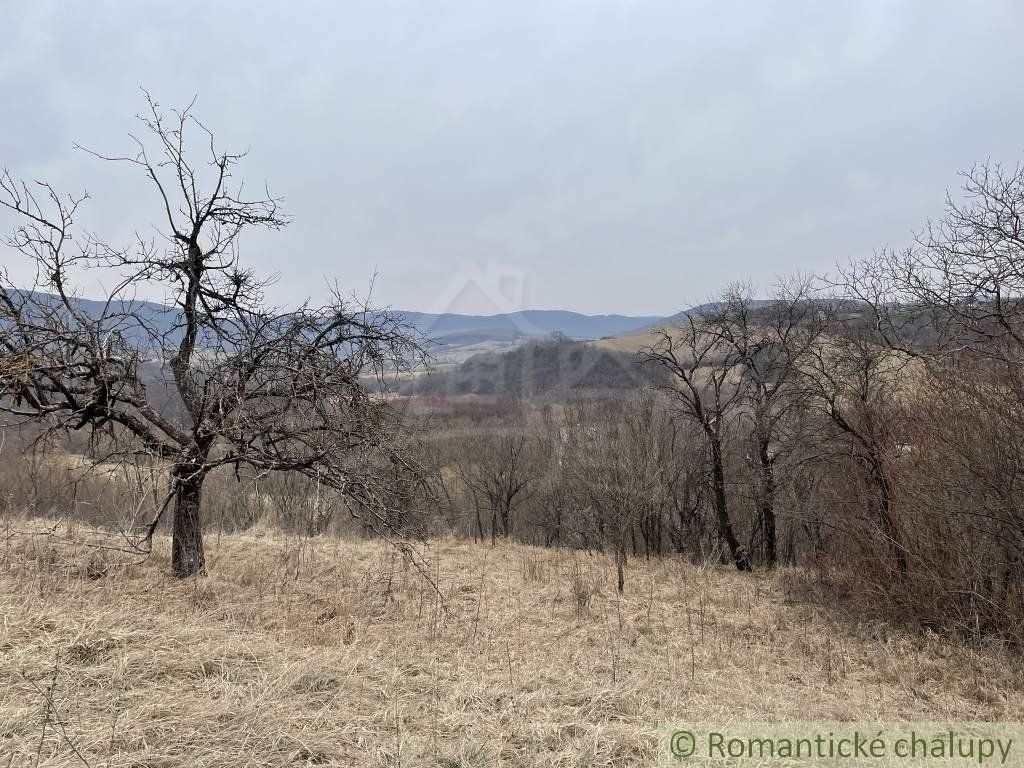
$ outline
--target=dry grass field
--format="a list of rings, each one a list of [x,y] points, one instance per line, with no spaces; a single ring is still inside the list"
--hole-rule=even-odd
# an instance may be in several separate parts
[[[748,576],[671,561],[630,563],[625,597],[614,592],[612,566],[603,556],[501,544],[493,548],[452,540],[434,541],[424,550],[439,591],[381,542],[289,538],[272,531],[209,538],[210,575],[184,583],[168,577],[167,541],[149,561],[126,569],[109,567],[87,551],[43,535],[5,539],[0,528],[0,766],[136,768],[279,766],[626,766],[655,764],[658,720],[1019,720],[1024,718],[1024,680],[1020,666],[997,652],[968,650],[931,636],[909,636],[878,625],[856,625],[808,604],[787,600],[782,585],[794,572]]]

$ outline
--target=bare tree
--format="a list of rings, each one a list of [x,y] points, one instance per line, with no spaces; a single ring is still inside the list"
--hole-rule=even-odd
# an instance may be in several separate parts
[[[893,484],[890,469],[901,439],[893,419],[894,408],[908,389],[908,381],[912,375],[911,358],[887,348],[870,328],[864,328],[860,315],[853,315],[846,328],[838,327],[808,350],[801,367],[801,387],[805,404],[824,416],[832,427],[831,439],[840,441],[845,453],[866,469],[875,497],[870,506],[874,509],[878,529],[888,544],[898,572],[905,573],[908,566],[905,538],[895,513]]]
[[[988,613],[1011,615],[1008,607],[1024,561],[1024,535],[1017,503],[1021,471],[1019,443],[1024,397],[1024,167],[985,162],[963,173],[960,195],[947,194],[944,216],[926,226],[904,250],[885,250],[841,269],[837,288],[858,301],[871,323],[853,339],[843,339],[843,348],[859,373],[861,401],[866,401],[869,375],[875,383],[873,401],[890,404],[898,396],[907,402],[908,431],[915,439],[901,447],[914,451],[916,471],[903,480],[904,516],[927,520],[924,530],[934,530],[941,514],[943,535],[960,545],[957,561],[971,564],[958,573],[952,566],[949,544],[920,536],[921,524],[886,535],[916,541],[905,555],[914,554],[926,568],[935,568],[934,581],[960,580],[949,592],[989,602]],[[892,418],[878,405],[874,418],[844,418],[846,432],[857,435],[876,479],[883,514],[891,508],[896,485],[886,473],[886,455],[893,453]],[[926,561],[925,550],[946,553],[939,568]],[[893,379],[898,371],[910,372],[901,383]],[[882,519],[884,529],[899,524]],[[973,606],[969,614],[986,613]]]
[[[963,183],[960,200],[947,193],[945,214],[938,222],[930,222],[910,247],[902,250],[884,250],[867,259],[854,262],[841,271],[837,286],[847,294],[864,302],[873,315],[874,326],[888,345],[932,357],[969,350],[1013,365],[1024,349],[1024,166],[1008,169],[997,163],[983,163],[962,174]]]
[[[143,453],[166,463],[170,480],[167,495],[134,543],[147,552],[162,514],[173,503],[172,571],[181,577],[205,570],[201,503],[204,480],[219,466],[262,473],[289,471],[306,475],[344,495],[352,512],[387,535],[396,531],[394,482],[416,482],[416,470],[405,454],[396,412],[379,385],[388,371],[405,367],[419,355],[417,344],[400,318],[343,298],[337,288],[330,303],[282,311],[266,304],[263,282],[240,264],[239,235],[251,228],[277,229],[288,223],[271,195],[248,197],[232,174],[244,156],[217,150],[212,133],[187,109],[166,113],[147,95],[148,112],[140,118],[146,132],[132,156],[111,158],[141,170],[153,186],[165,224],[161,237],[147,240],[140,233],[130,248],[119,248],[73,228],[83,198],[64,197],[47,184],[20,182],[5,170],[0,178],[0,203],[19,220],[7,244],[35,263],[37,278],[30,291],[4,280],[0,294],[0,408],[18,417],[43,422],[52,430],[88,430],[105,460],[128,460]],[[101,270],[110,288],[101,303],[85,305],[71,284],[83,269]],[[163,290],[167,306],[163,310],[136,300],[137,293]],[[199,135],[206,160],[193,159],[191,137]]]
[[[593,526],[602,549],[606,546],[612,550],[616,567],[618,592],[624,591],[626,563],[630,546],[636,551],[635,536],[637,528],[661,518],[661,513],[670,506],[669,489],[665,484],[660,453],[662,435],[659,426],[659,405],[653,391],[644,391],[624,401],[575,400],[566,407],[565,448],[563,463],[565,480],[576,500],[576,506],[591,513]]]
[[[512,532],[515,510],[530,496],[533,474],[527,460],[528,454],[527,436],[516,427],[510,427],[495,434],[479,434],[465,441],[466,450],[458,465],[459,475],[473,497],[476,516],[477,533],[482,541],[484,534],[481,510],[486,509],[490,515],[490,536],[493,544],[497,535],[508,537]]]
[[[556,415],[555,408],[548,404],[540,409],[538,424],[534,427],[532,443],[537,469],[537,477],[533,485],[532,501],[534,521],[540,530],[544,546],[562,546],[574,503],[564,475],[568,433],[560,415]]]
[[[799,276],[777,286],[774,297],[766,302],[755,301],[752,286],[737,283],[729,287],[718,304],[705,314],[702,323],[706,334],[728,351],[727,360],[735,363],[738,379],[740,418],[749,419],[753,450],[751,458],[756,470],[756,498],[758,517],[754,529],[759,535],[764,562],[771,567],[777,561],[777,543],[775,506],[777,489],[776,464],[781,448],[782,431],[788,417],[799,404],[798,389],[793,386],[799,366],[829,325],[832,309],[830,303],[814,301],[814,285],[810,278]],[[751,552],[759,549],[751,541]]]
[[[659,341],[640,352],[642,362],[664,368],[672,376],[672,383],[662,388],[675,401],[677,414],[699,426],[706,439],[709,452],[712,492],[711,500],[717,519],[719,536],[727,547],[738,570],[751,570],[748,552],[740,544],[730,517],[726,485],[724,442],[726,420],[732,418],[741,399],[741,391],[737,384],[737,368],[741,361],[736,349],[710,330],[705,312],[694,311],[685,314],[676,327],[658,330]]]

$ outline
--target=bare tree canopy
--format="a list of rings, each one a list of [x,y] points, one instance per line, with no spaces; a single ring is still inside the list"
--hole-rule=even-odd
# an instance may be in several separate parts
[[[738,570],[750,570],[749,554],[739,541],[730,514],[726,490],[726,474],[724,456],[724,429],[726,419],[731,418],[743,399],[737,383],[737,367],[742,361],[734,347],[710,331],[707,316],[700,312],[685,313],[675,328],[659,329],[655,343],[640,352],[640,358],[644,363],[664,368],[672,378],[672,383],[663,388],[673,400],[676,413],[699,427],[708,442],[713,503],[720,536]]]
[[[284,310],[269,306],[263,295],[267,283],[242,266],[238,249],[240,235],[249,228],[279,228],[288,224],[274,196],[250,196],[233,174],[244,156],[217,149],[212,132],[193,116],[192,107],[167,113],[147,95],[147,113],[140,118],[146,132],[130,157],[101,157],[142,170],[155,190],[164,219],[162,235],[122,249],[75,228],[74,219],[86,197],[66,197],[45,183],[19,181],[5,169],[0,177],[0,203],[18,218],[7,245],[35,263],[37,278],[30,290],[3,277],[0,287],[0,409],[14,416],[43,422],[51,430],[88,430],[107,459],[151,455],[167,463],[170,479],[167,497],[143,530],[138,546],[146,552],[163,512],[173,503],[173,572],[182,577],[204,570],[201,506],[203,480],[218,466],[259,472],[292,471],[314,477],[347,498],[350,509],[383,534],[396,530],[395,483],[415,483],[418,473],[404,448],[399,414],[385,396],[384,376],[407,369],[422,357],[414,334],[399,317],[344,297],[337,287],[329,304]],[[82,269],[103,270],[112,286],[96,311],[86,311],[72,283]],[[168,306],[163,313],[143,312],[137,293],[162,289]],[[195,135],[207,157],[192,153]]]
[[[1007,167],[995,162],[985,162],[962,173],[961,197],[947,196],[944,216],[928,224],[909,247],[898,250],[884,249],[872,257],[853,262],[840,272],[838,285],[844,293],[863,301],[872,309],[878,331],[891,346],[910,349],[932,346],[947,352],[983,348],[987,357],[1008,361],[1023,347],[1024,281],[1024,166]]]
[[[713,505],[718,522],[719,535],[739,570],[748,570],[756,553],[768,567],[777,561],[776,506],[777,485],[776,464],[784,439],[795,431],[793,414],[803,405],[798,382],[806,358],[830,325],[833,308],[832,303],[816,299],[814,281],[808,277],[797,277],[777,287],[771,300],[755,300],[752,286],[736,283],[728,287],[717,301],[684,314],[676,326],[658,330],[655,343],[639,353],[642,361],[667,370],[672,382],[663,388],[673,403],[676,415],[698,427],[707,443]],[[727,439],[731,431],[745,431],[753,449],[747,459],[755,468],[756,519],[748,545],[742,547],[728,499]]]

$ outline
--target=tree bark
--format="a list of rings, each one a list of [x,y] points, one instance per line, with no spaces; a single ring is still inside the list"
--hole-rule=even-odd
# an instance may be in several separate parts
[[[724,462],[720,437],[713,433],[709,435],[711,444],[713,487],[713,502],[718,521],[719,533],[729,548],[729,552],[737,569],[741,571],[747,571],[751,570],[750,562],[745,550],[741,547],[732,527],[728,512],[724,472]]]
[[[759,513],[764,541],[764,551],[765,563],[769,568],[774,566],[777,561],[777,554],[775,504],[775,481],[773,461],[769,451],[769,440],[762,436],[758,438],[758,454],[761,485],[759,503]]]
[[[205,573],[205,560],[201,512],[202,485],[204,478],[196,473],[196,467],[189,465],[178,465],[172,471],[172,477],[177,485],[174,503],[172,554],[172,574],[179,578],[185,578]]]
[[[503,538],[508,538],[510,535],[510,516],[511,498],[506,498],[502,500],[500,507],[502,534]]]
[[[892,492],[890,483],[883,467],[882,459],[873,449],[869,454],[869,462],[872,480],[879,492],[879,523],[884,536],[888,539],[898,573],[902,576],[906,575],[908,571],[907,551],[901,531],[892,513]]]

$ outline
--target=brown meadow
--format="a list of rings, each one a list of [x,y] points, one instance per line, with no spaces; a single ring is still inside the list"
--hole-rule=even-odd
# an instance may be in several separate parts
[[[965,648],[930,634],[906,634],[879,624],[859,624],[791,598],[796,569],[743,575],[724,567],[698,567],[672,559],[633,562],[629,589],[618,596],[610,557],[506,543],[483,547],[449,538],[429,542],[422,552],[427,571],[420,571],[382,542],[288,536],[266,529],[210,538],[209,576],[181,581],[168,575],[168,541],[146,562],[128,567],[77,543],[91,532],[80,525],[55,534],[7,537],[0,562],[0,766],[82,766],[132,768],[325,765],[410,766],[621,766],[653,764],[658,721],[929,720],[1018,720],[1024,717],[1024,672],[996,649]]]

